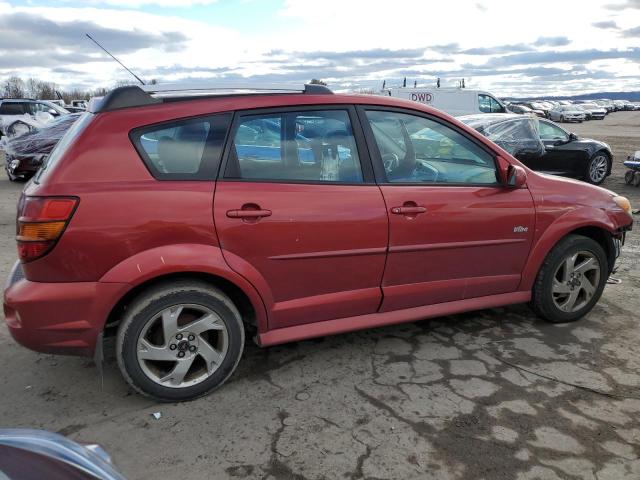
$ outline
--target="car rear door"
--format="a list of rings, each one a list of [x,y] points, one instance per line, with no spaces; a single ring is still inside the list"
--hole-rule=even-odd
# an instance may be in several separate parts
[[[270,329],[377,312],[381,300],[381,285],[388,238],[388,219],[382,195],[375,182],[363,135],[352,106],[320,106],[240,112],[236,115],[223,167],[217,183],[214,204],[214,219],[224,256],[230,267],[247,278],[261,294],[268,312]]]
[[[516,291],[520,282],[522,270],[530,250],[534,228],[534,209],[531,194],[526,188],[516,189],[506,188],[497,179],[495,154],[464,131],[444,121],[418,112],[378,107],[360,107],[359,112],[372,156],[376,177],[384,196],[390,219],[389,251],[382,286],[384,297],[381,310],[386,311]]]

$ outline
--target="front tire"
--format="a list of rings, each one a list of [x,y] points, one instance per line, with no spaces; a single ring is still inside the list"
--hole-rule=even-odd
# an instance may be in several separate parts
[[[237,367],[244,348],[244,329],[239,311],[227,296],[216,288],[204,282],[182,280],[158,285],[143,293],[129,305],[118,329],[116,351],[119,366],[125,380],[138,392],[161,401],[170,402],[191,400],[208,394],[223,384]]]
[[[560,241],[547,256],[538,274],[533,288],[531,305],[534,311],[542,318],[552,323],[564,323],[578,320],[589,312],[597,302],[601,296],[605,286],[608,274],[608,261],[604,250],[600,244],[590,238],[578,235],[569,235]]]
[[[605,179],[609,170],[609,164],[610,160],[607,154],[603,152],[596,152],[590,159],[587,165],[587,169],[585,175],[587,182],[596,185],[600,185]]]

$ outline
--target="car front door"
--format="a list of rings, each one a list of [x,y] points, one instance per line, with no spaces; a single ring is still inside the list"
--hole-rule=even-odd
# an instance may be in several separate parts
[[[352,106],[325,106],[237,113],[225,162],[217,183],[214,202],[214,218],[224,256],[230,267],[252,282],[261,294],[268,312],[270,328],[278,328],[377,312],[382,297],[380,287],[384,268],[388,237],[388,218],[382,194],[375,183],[366,145]]]
[[[539,127],[540,137],[545,146],[545,154],[539,160],[534,169],[561,175],[571,175],[582,174],[587,167],[584,161],[585,155],[584,150],[571,138],[569,133],[557,125],[549,121],[539,120]]]
[[[531,195],[527,188],[511,189],[504,186],[498,180],[495,155],[489,149],[462,130],[441,120],[416,112],[363,106],[359,110],[374,162],[374,169],[388,209],[390,221],[389,251],[382,286],[384,297],[381,310],[386,311],[516,291],[520,282],[521,274],[531,246],[534,227],[534,209]]]

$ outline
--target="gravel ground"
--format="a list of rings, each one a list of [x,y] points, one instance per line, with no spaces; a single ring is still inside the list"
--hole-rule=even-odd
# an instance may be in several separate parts
[[[617,276],[623,284],[608,286],[600,302],[583,321],[555,327],[539,320],[524,306],[495,309],[262,349],[248,343],[240,367],[225,387],[208,397],[190,403],[158,405],[131,392],[121,378],[112,357],[107,363],[102,380],[91,360],[36,354],[17,345],[10,337],[3,322],[0,326],[1,372],[0,425],[42,428],[63,433],[76,440],[100,442],[113,456],[123,472],[131,479],[180,478],[315,479],[406,478],[463,479],[572,479],[615,480],[640,478],[640,332],[638,325],[640,306],[640,245],[637,232],[630,233]],[[640,146],[640,112],[618,112],[604,119],[569,127],[578,134],[608,141],[615,155],[613,175],[603,185],[629,197],[636,206],[640,205],[640,189],[624,186],[622,159]],[[15,257],[14,232],[15,202],[22,186],[0,179],[0,271],[5,278]],[[159,421],[150,415],[161,411]]]

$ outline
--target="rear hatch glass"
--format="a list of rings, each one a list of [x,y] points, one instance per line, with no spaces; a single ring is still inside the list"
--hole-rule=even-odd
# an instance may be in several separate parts
[[[46,179],[47,172],[53,170],[60,159],[64,154],[72,143],[76,140],[93,118],[94,114],[88,112],[81,115],[78,119],[63,136],[51,152],[43,165],[39,170],[34,179],[34,182],[38,184],[42,182]]]

